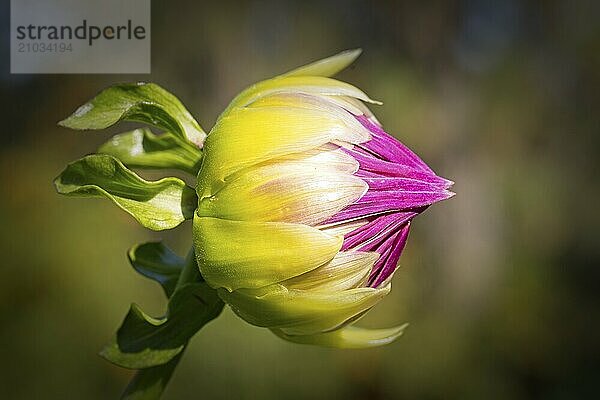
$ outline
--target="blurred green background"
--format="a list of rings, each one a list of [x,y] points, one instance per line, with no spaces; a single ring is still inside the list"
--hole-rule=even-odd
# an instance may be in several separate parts
[[[152,3],[152,75],[10,75],[8,58],[9,6],[2,9],[0,29],[3,33],[0,84],[2,122],[0,160],[0,249],[3,256],[0,283],[0,396],[5,399],[115,399],[132,374],[102,360],[97,353],[119,324],[132,301],[158,316],[164,311],[163,295],[158,285],[137,275],[127,263],[126,250],[135,243],[161,238],[184,255],[191,242],[189,222],[173,232],[150,233],[106,200],[67,199],[56,195],[50,182],[68,162],[92,151],[113,133],[127,129],[126,124],[105,132],[79,133],[56,127],[56,123],[105,86],[118,82],[140,80],[155,81],[179,96],[207,131],[231,98],[249,83],[348,48],[363,47],[363,56],[341,76],[385,103],[373,110],[388,130],[413,149],[441,175],[455,180],[457,196],[428,210],[415,224],[390,296],[360,322],[366,326],[390,326],[407,321],[411,324],[404,337],[388,347],[371,350],[342,351],[290,344],[236,318],[228,309],[193,340],[166,393],[165,399],[595,399],[600,375],[600,213],[598,209],[600,154],[600,2],[591,1],[481,1],[453,2],[267,1],[242,3],[178,1]]]

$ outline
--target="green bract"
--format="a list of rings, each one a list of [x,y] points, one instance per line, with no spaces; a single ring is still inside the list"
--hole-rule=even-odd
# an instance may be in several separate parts
[[[111,156],[105,155],[90,155],[71,163],[55,181],[55,187],[59,193],[70,196],[91,197],[106,197],[132,216],[145,227],[154,230],[161,230],[174,228],[185,220],[193,217],[196,206],[197,200],[194,190],[189,187],[180,179],[171,177],[152,182],[146,181],[128,169],[118,160]]]
[[[201,152],[196,146],[168,132],[157,136],[147,128],[143,128],[116,135],[98,149],[99,153],[107,154],[113,156],[129,167],[144,168],[178,169],[193,175],[197,174],[201,158]]]
[[[181,138],[201,147],[206,135],[192,116],[177,98],[156,84],[141,82],[137,83],[116,85],[104,90],[91,100],[78,108],[73,114],[58,124],[68,128],[81,130],[96,129],[104,129],[122,120],[141,122],[148,124],[172,133]]]
[[[68,165],[54,181],[57,192],[69,196],[107,198],[136,219],[142,226],[154,230],[172,229],[194,216],[198,201],[195,191],[179,178],[170,176],[154,181],[145,180],[129,168],[173,170],[180,170],[195,178],[201,161],[201,149],[206,135],[191,115],[177,98],[156,84],[137,83],[112,86],[79,108],[68,118],[60,122],[61,126],[82,130],[106,128],[122,120],[141,122],[162,131],[156,134],[146,127],[115,135],[98,149],[98,154],[89,155]],[[223,304],[216,292],[207,285],[199,274],[193,250],[184,260],[159,241],[135,245],[128,253],[131,264],[137,272],[159,283],[168,299],[167,311],[163,317],[152,317],[133,304],[114,337],[100,353],[106,359],[120,366],[139,370],[124,393],[123,399],[159,399],[190,338],[201,328],[221,312]]]

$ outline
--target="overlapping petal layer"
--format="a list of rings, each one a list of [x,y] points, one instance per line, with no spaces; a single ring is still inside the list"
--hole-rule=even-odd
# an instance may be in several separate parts
[[[197,188],[199,204],[194,221],[195,246],[202,275],[237,314],[250,323],[272,329],[275,334],[290,341],[342,347],[367,347],[389,343],[401,334],[403,327],[369,331],[350,326],[389,292],[391,279],[407,241],[411,221],[433,203],[449,198],[454,194],[447,189],[454,183],[438,176],[411,150],[386,132],[364,103],[377,103],[354,86],[329,78],[354,60],[359,52],[346,52],[291,71],[281,76],[255,84],[238,95],[220,117],[206,140]]]
[[[313,225],[325,220],[362,197],[368,188],[367,184],[361,179],[349,173],[339,172],[340,165],[335,164],[320,166],[312,164],[315,160],[299,160],[292,160],[269,163],[245,170],[234,177],[228,184],[211,196],[200,200],[198,211],[199,216],[210,216],[234,220],[257,221],[273,221],[292,222]]]
[[[243,289],[230,292],[220,289],[219,294],[232,308],[239,315],[247,321],[258,326],[278,328],[288,334],[313,334],[330,330],[337,328],[347,321],[371,308],[391,290],[389,285],[377,289],[368,287],[364,287],[338,291],[324,291],[289,289],[283,285],[277,284],[258,289]]]
[[[201,198],[211,195],[221,188],[228,176],[242,169],[280,157],[311,150],[328,143],[338,141],[349,143],[359,143],[370,139],[368,131],[349,126],[346,120],[331,117],[330,111],[317,108],[311,108],[275,105],[251,108],[247,107],[233,109],[219,120],[209,135],[204,146],[204,157],[198,179],[198,191]]]
[[[342,245],[342,237],[333,236],[307,225],[276,222],[235,221],[195,215],[194,220],[194,239],[197,259],[202,275],[210,286],[235,290],[241,288],[257,288],[272,284],[307,272],[333,259]]]

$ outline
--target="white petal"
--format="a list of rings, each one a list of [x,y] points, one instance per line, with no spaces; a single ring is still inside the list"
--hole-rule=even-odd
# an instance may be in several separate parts
[[[255,84],[245,90],[236,97],[230,104],[224,113],[233,108],[246,106],[260,98],[265,96],[283,92],[290,93],[301,93],[315,95],[346,96],[353,97],[368,103],[377,104],[381,104],[381,102],[369,98],[364,92],[350,84],[330,78],[317,76],[283,76],[263,81]]]
[[[381,126],[381,123],[377,119],[370,109],[361,101],[351,97],[345,96],[325,96],[330,100],[351,113],[358,116],[364,115],[373,122]]]
[[[201,199],[197,211],[198,215],[222,218],[231,220],[285,222],[315,225],[328,219],[347,206],[355,202],[367,192],[368,186],[362,179],[347,173],[337,171],[325,165],[305,163],[298,159],[297,161],[275,162],[246,169],[232,177],[221,189],[209,197]]]
[[[306,165],[311,165],[317,168],[327,168],[336,171],[352,174],[358,171],[360,165],[356,159],[348,154],[340,150],[339,146],[332,144],[326,144],[303,152],[286,155],[274,161],[300,161]]]
[[[379,254],[372,252],[345,251],[347,252],[340,252],[328,263],[306,273],[282,282],[281,284],[291,289],[297,289],[319,291],[328,291],[332,292],[356,288],[362,286],[368,278],[374,264],[379,257]]]
[[[358,219],[351,221],[342,223],[338,223],[331,225],[319,226],[318,228],[331,235],[339,235],[343,236],[349,233],[362,226],[366,225],[369,221],[362,219]]]

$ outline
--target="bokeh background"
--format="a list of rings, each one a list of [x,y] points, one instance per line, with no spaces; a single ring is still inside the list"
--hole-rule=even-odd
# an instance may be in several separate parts
[[[127,124],[105,132],[79,133],[56,127],[56,123],[108,84],[145,79],[159,83],[180,97],[207,131],[231,98],[248,84],[347,48],[363,47],[364,53],[352,68],[339,75],[385,103],[373,109],[386,128],[414,150],[439,173],[456,181],[457,197],[433,207],[416,220],[391,295],[360,322],[366,326],[389,326],[408,321],[411,325],[403,338],[390,346],[372,350],[342,351],[290,344],[241,321],[228,310],[196,336],[166,392],[165,399],[595,399],[600,375],[600,213],[598,209],[600,154],[600,2],[590,1],[447,1],[404,2],[319,1],[285,2],[275,0],[255,2],[154,1],[152,7],[152,75],[9,75],[9,16],[7,3],[0,18],[1,45],[0,252],[2,259],[0,286],[0,391],[3,399],[116,399],[132,373],[106,363],[96,354],[119,324],[132,301],[159,316],[165,307],[159,286],[135,274],[124,257],[131,244],[161,238],[184,255],[191,242],[189,222],[173,232],[150,233],[107,201],[61,198],[50,184],[66,163],[92,151],[113,133],[127,129]]]

